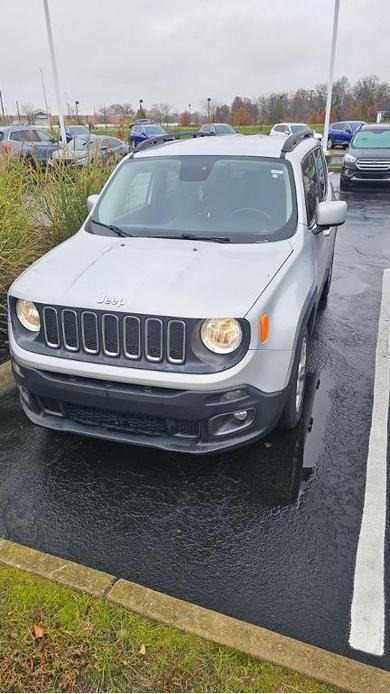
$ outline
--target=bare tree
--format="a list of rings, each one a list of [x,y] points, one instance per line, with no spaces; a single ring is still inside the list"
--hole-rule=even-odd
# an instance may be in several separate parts
[[[107,126],[108,118],[108,117],[110,114],[110,107],[104,105],[100,105],[97,112],[103,116],[105,126]]]
[[[33,109],[34,111],[33,105],[29,103],[24,103],[26,104],[22,104],[22,113],[24,113],[27,118],[28,123],[31,124],[33,123]]]
[[[118,115],[123,117],[128,116],[133,114],[134,112],[130,103],[124,103],[122,104],[112,104],[109,108],[109,112],[112,114]]]

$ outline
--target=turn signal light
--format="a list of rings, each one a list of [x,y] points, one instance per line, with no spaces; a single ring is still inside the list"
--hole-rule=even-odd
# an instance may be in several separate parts
[[[260,342],[262,343],[266,342],[268,338],[269,328],[269,318],[268,314],[263,314],[260,319]]]

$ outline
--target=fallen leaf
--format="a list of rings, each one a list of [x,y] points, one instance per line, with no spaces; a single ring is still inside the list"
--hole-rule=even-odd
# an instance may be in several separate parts
[[[139,653],[141,655],[145,655],[146,653],[146,649],[145,644],[142,644],[140,648]]]
[[[43,638],[45,634],[45,631],[42,626],[41,626],[37,624],[33,624],[32,627],[32,632],[35,639],[38,640]]]
[[[272,443],[268,441],[264,442],[264,447],[269,448],[273,447],[272,446]]]

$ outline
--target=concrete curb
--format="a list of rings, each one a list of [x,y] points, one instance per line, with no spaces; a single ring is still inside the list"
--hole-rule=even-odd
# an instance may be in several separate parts
[[[361,663],[302,642],[172,597],[99,571],[0,538],[0,563],[30,572],[73,589],[104,599],[140,614],[147,618],[163,622],[170,626],[238,650],[281,667],[285,667],[306,676],[333,686],[340,690],[355,692],[390,692],[390,672]]]
[[[9,360],[4,363],[0,365],[0,398],[7,395],[14,390],[16,386],[12,373],[11,365],[11,361]]]

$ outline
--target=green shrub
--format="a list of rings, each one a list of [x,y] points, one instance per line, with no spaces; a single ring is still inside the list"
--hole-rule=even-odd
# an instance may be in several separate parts
[[[8,290],[12,283],[28,266],[53,247],[73,235],[81,226],[87,215],[87,198],[90,194],[99,193],[112,170],[112,165],[95,162],[84,168],[71,168],[63,164],[43,170],[33,169],[22,162],[14,161],[8,157],[0,157],[0,349],[6,330],[6,298]]]
[[[89,166],[71,168],[65,163],[59,163],[52,167],[48,167],[46,171],[38,170],[33,174],[37,198],[37,204],[34,213],[36,223],[46,227],[46,234],[50,240],[50,245],[54,246],[70,237],[80,228],[87,215],[87,199],[89,195],[99,193],[111,172],[114,165],[92,161]]]

